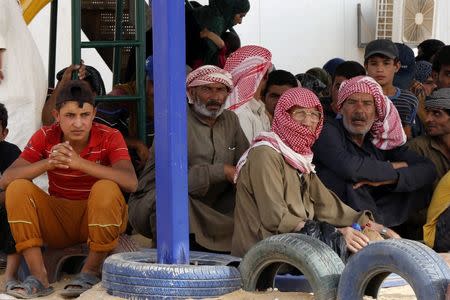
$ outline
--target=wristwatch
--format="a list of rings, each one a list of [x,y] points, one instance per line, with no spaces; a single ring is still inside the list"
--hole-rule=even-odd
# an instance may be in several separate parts
[[[383,227],[380,232],[381,235],[386,236],[388,231],[388,228],[383,226]]]

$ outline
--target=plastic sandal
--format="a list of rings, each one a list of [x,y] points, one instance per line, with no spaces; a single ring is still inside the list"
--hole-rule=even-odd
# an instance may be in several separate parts
[[[52,286],[45,288],[41,282],[34,276],[30,275],[25,280],[25,281],[20,284],[15,285],[11,286],[9,290],[7,288],[6,294],[15,297],[19,299],[31,299],[45,296],[49,295],[55,291]]]
[[[64,289],[60,294],[61,296],[66,297],[78,297],[79,295],[93,287],[93,286],[99,282],[100,282],[100,278],[92,274],[86,273],[83,272],[76,275],[69,283],[65,285]]]

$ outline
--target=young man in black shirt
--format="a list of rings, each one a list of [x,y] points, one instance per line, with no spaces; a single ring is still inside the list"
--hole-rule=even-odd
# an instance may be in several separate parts
[[[16,274],[20,261],[20,256],[16,253],[14,240],[11,233],[7,218],[5,206],[5,191],[0,189],[0,251],[7,255],[7,264],[5,272],[5,288],[8,289],[17,284],[16,278]],[[8,124],[8,113],[4,105],[0,102],[0,176],[19,156],[21,152],[19,148],[15,145],[4,140],[8,134],[7,126]]]

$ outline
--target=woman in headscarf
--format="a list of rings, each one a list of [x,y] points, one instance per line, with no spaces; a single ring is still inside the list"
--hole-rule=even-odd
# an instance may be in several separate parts
[[[233,31],[232,27],[243,22],[242,20],[250,9],[250,4],[248,0],[210,0],[209,5],[196,8],[193,9],[192,14],[200,30],[200,38],[204,39],[205,45],[202,57],[203,64],[209,64],[218,65],[218,56],[219,50],[225,46],[225,44],[221,37],[227,30]]]
[[[303,88],[292,88],[283,93],[276,107],[271,132],[264,132],[254,139],[252,146],[243,155],[238,163],[235,178],[237,189],[235,213],[235,224],[232,245],[232,255],[242,256],[257,242],[272,235],[293,232],[298,232],[316,236],[328,244],[335,244],[334,250],[345,260],[347,250],[355,252],[367,245],[369,238],[363,233],[349,226],[356,223],[363,227],[377,227],[381,225],[375,223],[369,211],[357,212],[343,203],[338,197],[324,186],[315,172],[315,167],[312,163],[313,155],[311,147],[320,134],[323,123],[323,114],[322,107],[316,95],[310,90]],[[324,231],[317,235],[310,233],[320,230]]]

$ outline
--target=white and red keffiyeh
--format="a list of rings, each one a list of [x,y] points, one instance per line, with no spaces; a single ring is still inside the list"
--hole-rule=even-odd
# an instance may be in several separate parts
[[[187,88],[210,84],[213,83],[220,83],[224,84],[227,88],[229,92],[233,89],[233,84],[232,77],[230,73],[216,66],[210,65],[204,65],[189,73],[186,79],[186,84]],[[191,105],[194,101],[190,97],[189,93],[187,91],[187,96]]]
[[[234,180],[236,182],[241,169],[246,162],[249,151],[253,148],[264,145],[272,148],[283,155],[285,161],[294,168],[298,170],[302,173],[308,174],[312,172],[315,173],[315,167],[312,163],[313,155],[311,148],[319,136],[323,125],[323,110],[319,100],[313,92],[304,88],[292,88],[283,93],[279,100],[275,109],[273,123],[271,132],[262,132],[254,139],[250,148],[241,157],[237,165]],[[293,120],[288,111],[295,106],[306,108],[317,108],[321,114],[321,118],[314,133],[306,127]]]
[[[272,55],[270,51],[262,47],[258,46],[249,45],[240,48],[228,57],[224,67],[225,70],[231,73],[233,79],[234,87],[226,102],[225,107],[230,110],[234,110],[252,99],[264,76],[272,65],[271,61]]]
[[[339,90],[337,106],[339,111],[347,98],[356,93],[364,93],[372,95],[374,99],[376,114],[376,119],[370,130],[373,137],[372,143],[378,148],[384,150],[389,150],[405,144],[407,139],[401,123],[401,120],[398,111],[390,99],[386,96],[383,93],[382,87],[372,78],[367,76],[358,76],[343,82]]]

